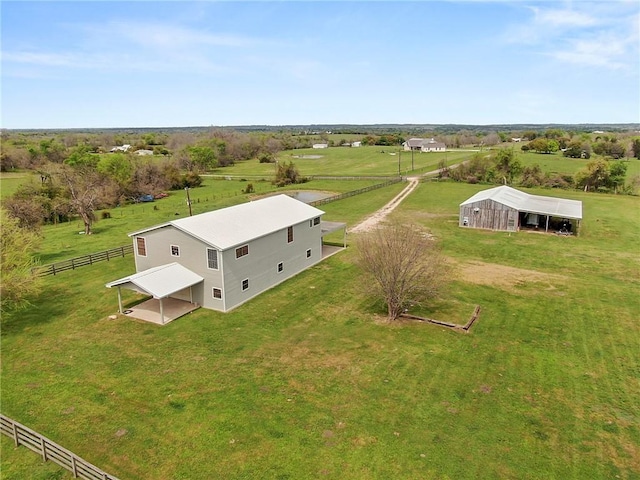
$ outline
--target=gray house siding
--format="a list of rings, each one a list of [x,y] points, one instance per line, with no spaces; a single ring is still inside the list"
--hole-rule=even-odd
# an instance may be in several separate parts
[[[518,231],[518,211],[501,203],[488,199],[460,206],[459,226],[466,227],[506,231]]]
[[[222,310],[222,300],[213,298],[212,288],[222,288],[222,275],[220,257],[220,252],[218,252],[219,270],[208,269],[207,249],[212,247],[172,226],[167,226],[159,229],[146,232],[133,238],[136,271],[140,272],[153,267],[170,263],[177,262],[204,278],[204,282],[192,287],[193,302],[206,307]],[[137,246],[137,238],[144,238],[146,246],[146,256],[139,256]],[[172,255],[171,246],[177,246],[179,250],[179,256]],[[185,299],[185,293],[170,295],[175,298]]]
[[[240,245],[222,252],[222,262],[224,266],[224,290],[223,294],[227,311],[238,306],[268,289],[299,273],[322,259],[322,243],[320,225],[309,227],[309,221],[293,225],[293,241],[289,244],[287,228],[251,241],[247,244],[249,248],[249,254],[236,259],[236,248]],[[248,289],[242,290],[244,280],[248,280]],[[278,266],[282,262],[282,271],[278,273]],[[311,250],[311,256],[307,258],[307,250]]]
[[[203,277],[204,281],[188,290],[177,292],[170,297],[189,300],[206,308],[221,311],[227,311],[234,308],[322,260],[322,241],[320,224],[311,226],[313,221],[306,221],[293,226],[293,241],[289,242],[287,228],[233,247],[226,250],[220,251],[192,236],[170,225],[133,236],[134,253],[137,272],[161,265],[176,262]],[[217,250],[218,270],[208,268],[207,248]],[[236,248],[248,244],[249,254],[236,259]],[[137,246],[139,238],[144,238],[146,256],[139,255]],[[220,290],[221,298],[214,298],[214,288]],[[179,256],[172,255],[172,247],[177,247]],[[248,280],[248,288],[243,291],[242,286],[244,280]],[[278,266],[281,262],[283,271],[278,272]],[[310,249],[310,257],[306,256]]]

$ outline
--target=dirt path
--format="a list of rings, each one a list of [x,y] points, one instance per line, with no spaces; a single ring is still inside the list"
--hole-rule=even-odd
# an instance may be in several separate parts
[[[390,213],[418,186],[421,178],[436,175],[438,174],[440,170],[434,170],[417,176],[407,177],[408,185],[400,193],[384,206],[361,222],[348,230],[348,233],[361,233],[369,231],[377,226]],[[457,168],[460,164],[450,165],[449,169]]]
[[[418,186],[421,177],[408,177],[408,185],[395,197],[383,207],[357,225],[349,229],[349,233],[360,233],[368,231],[374,228],[390,213]]]

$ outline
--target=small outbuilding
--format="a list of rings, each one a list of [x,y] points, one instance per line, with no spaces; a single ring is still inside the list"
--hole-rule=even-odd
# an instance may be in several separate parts
[[[552,231],[565,234],[577,234],[582,218],[582,202],[573,200],[529,194],[507,186],[500,186],[479,192],[460,204],[459,219],[459,227],[465,227],[515,232],[523,229],[543,231],[547,232]]]

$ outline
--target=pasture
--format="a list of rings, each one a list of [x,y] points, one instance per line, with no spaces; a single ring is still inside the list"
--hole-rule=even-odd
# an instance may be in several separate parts
[[[325,149],[300,149],[280,152],[277,157],[278,162],[293,162],[303,176],[390,176],[405,175],[413,173],[424,173],[428,171],[436,170],[440,161],[445,160],[450,165],[471,158],[473,151],[454,150],[446,152],[411,153],[402,151],[399,147],[368,146],[359,148],[339,147],[333,147]],[[256,160],[239,162],[232,166],[215,169],[213,173],[221,175],[270,177],[274,175],[276,165],[272,163],[260,163]]]
[[[356,244],[226,315],[201,309],[162,328],[124,318],[108,319],[117,309],[116,293],[104,288],[106,282],[133,272],[133,259],[129,257],[44,279],[41,296],[27,310],[2,318],[2,411],[122,479],[236,478],[421,479],[513,478],[640,479],[640,324],[639,198],[635,197],[541,190],[529,192],[583,200],[585,217],[580,237],[477,231],[457,228],[458,204],[485,186],[425,181],[392,215],[420,226],[439,239],[450,266],[449,279],[440,298],[418,312],[437,319],[463,323],[478,303],[483,309],[469,335],[407,320],[390,326],[383,321],[384,306],[367,296],[354,260]],[[390,200],[401,186],[395,185],[323,206],[327,219],[354,223]],[[16,449],[3,437],[2,472],[5,479],[67,478],[50,465],[32,472],[42,460],[24,448]],[[137,222],[158,212],[144,207]],[[217,198],[220,205],[242,198]],[[139,298],[128,292],[125,303]],[[94,238],[112,234],[106,229]]]

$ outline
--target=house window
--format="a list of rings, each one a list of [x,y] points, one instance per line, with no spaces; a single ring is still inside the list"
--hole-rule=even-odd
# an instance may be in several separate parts
[[[180,251],[179,246],[173,245],[171,245],[170,248],[171,252],[171,256],[179,257],[180,255]]]
[[[245,245],[237,248],[236,249],[236,258],[240,258],[249,254],[249,249],[248,245]]]
[[[213,298],[220,299],[222,298],[222,290],[219,288],[213,288],[212,291]]]
[[[137,253],[140,256],[146,256],[146,239],[142,237],[136,237]]]
[[[242,290],[244,291],[248,289],[249,287],[249,281],[248,279],[244,279],[242,282]]]
[[[289,243],[293,242],[293,226],[291,226],[287,228],[287,242]]]
[[[218,270],[218,254],[217,250],[209,248],[207,248],[207,258],[208,268],[211,269]]]
[[[277,264],[277,273],[281,273],[282,272],[284,267],[283,266],[283,262],[281,262]]]
[[[315,226],[320,224],[320,217],[315,217],[313,220],[313,225]]]
[[[311,249],[308,249],[306,252],[306,256],[307,258],[311,258],[312,253]]]

